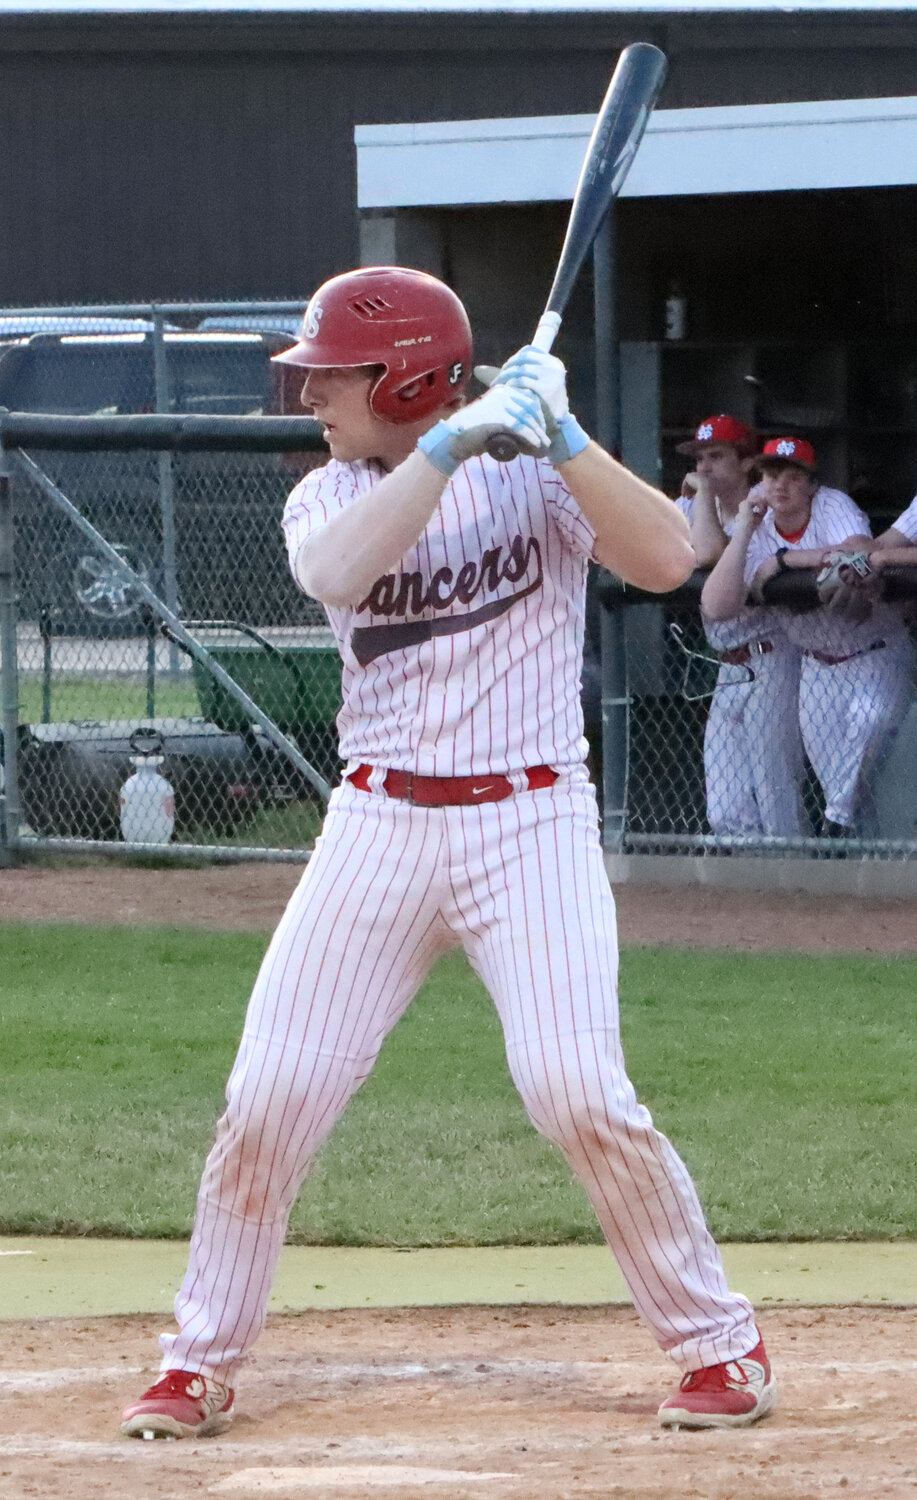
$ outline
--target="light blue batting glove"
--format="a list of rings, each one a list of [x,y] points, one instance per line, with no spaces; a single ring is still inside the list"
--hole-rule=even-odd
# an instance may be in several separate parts
[[[566,386],[566,368],[557,357],[529,345],[518,351],[500,369],[490,366],[477,366],[474,373],[481,383],[493,389],[502,385],[533,391],[541,401],[550,445],[545,456],[556,466],[568,461],[586,448],[591,439],[569,410]]]
[[[554,466],[562,465],[581,452],[589,445],[590,437],[569,410],[560,420],[554,418],[543,402],[546,429],[550,444],[546,456]]]

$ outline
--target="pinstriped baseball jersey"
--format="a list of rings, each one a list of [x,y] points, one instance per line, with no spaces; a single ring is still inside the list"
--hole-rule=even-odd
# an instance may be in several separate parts
[[[395,571],[379,577],[355,607],[326,609],[342,655],[343,707],[338,719],[342,759],[350,763],[371,762],[414,773],[447,776],[520,770],[527,765],[568,766],[582,762],[586,751],[580,694],[586,573],[595,533],[552,464],[526,458],[504,466],[485,456],[465,462],[446,487],[436,514]],[[283,521],[294,577],[299,551],[313,530],[379,481],[383,471],[373,462],[332,462],[305,477],[287,501]]]
[[[894,529],[902,533],[908,540],[917,544],[917,496],[906,509],[893,523]]]
[[[780,614],[774,610],[760,606],[746,606],[734,618],[727,620],[703,620],[705,633],[708,641],[715,651],[721,651],[762,639],[767,639],[780,649],[789,649],[789,644],[783,631]],[[693,497],[679,497],[676,504],[691,524],[696,503]],[[723,531],[727,538],[731,537],[735,530],[736,521],[734,517],[721,521]]]
[[[823,791],[827,821],[853,830],[869,811],[874,777],[901,721],[909,696],[909,638],[895,607],[877,602],[862,623],[841,618],[822,608],[796,614],[786,610],[786,632],[803,650],[799,695],[800,726],[805,749]],[[803,549],[827,548],[855,534],[871,534],[869,520],[846,493],[820,486],[813,498],[810,520],[801,538],[789,543],[777,531],[770,511],[751,540],[746,575],[750,580],[759,565],[780,546]],[[818,661],[813,650],[840,659],[832,663]]]
[[[803,768],[802,746],[798,725],[799,654],[783,628],[783,611],[756,605],[743,607],[735,617],[725,620],[702,619],[708,642],[718,653],[753,642],[767,642],[772,649],[744,665],[722,664],[710,703],[704,733],[704,765],[707,820],[713,832],[721,835],[754,834],[795,837],[806,831],[800,792]],[[686,496],[677,503],[691,522],[695,501]],[[734,535],[736,518],[721,521],[726,537]]]
[[[869,520],[847,493],[821,485],[813,497],[810,519],[803,535],[793,542],[787,541],[777,530],[772,511],[768,511],[750,542],[745,575],[750,582],[761,563],[783,546],[804,550],[830,547],[855,534],[872,535]],[[857,624],[819,609],[796,614],[785,610],[785,628],[789,639],[804,650],[818,650],[839,655],[866,649],[879,638],[896,645],[906,645],[907,635],[899,614],[892,606],[878,603],[866,621]]]

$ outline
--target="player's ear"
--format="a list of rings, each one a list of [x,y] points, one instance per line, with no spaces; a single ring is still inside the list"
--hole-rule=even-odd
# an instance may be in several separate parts
[[[740,462],[740,466],[742,470],[746,475],[750,475],[757,467],[756,457],[753,455],[742,458]]]

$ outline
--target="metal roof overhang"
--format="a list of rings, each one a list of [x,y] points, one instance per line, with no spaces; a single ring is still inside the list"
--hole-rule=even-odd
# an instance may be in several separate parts
[[[763,192],[902,185],[917,183],[917,96],[662,110],[654,112],[621,195],[627,197]],[[562,116],[355,127],[359,209],[535,202],[571,200],[594,121],[593,115]]]

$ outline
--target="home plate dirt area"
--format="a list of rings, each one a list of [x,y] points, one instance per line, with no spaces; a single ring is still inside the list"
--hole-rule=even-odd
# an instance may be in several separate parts
[[[0,1495],[86,1500],[184,1500],[188,1497],[318,1496],[352,1500],[384,1496],[545,1500],[680,1500],[687,1496],[712,1500],[819,1500],[844,1493],[866,1500],[917,1494],[914,1412],[917,1407],[917,1308],[772,1308],[761,1321],[781,1387],[778,1412],[750,1429],[707,1433],[661,1430],[655,1408],[674,1385],[674,1373],[632,1311],[625,1308],[523,1307],[337,1311],[277,1316],[270,1320],[239,1385],[236,1422],[227,1434],[213,1439],[147,1442],[119,1437],[118,1415],[153,1379],[159,1317],[5,1322],[0,1401]]]

